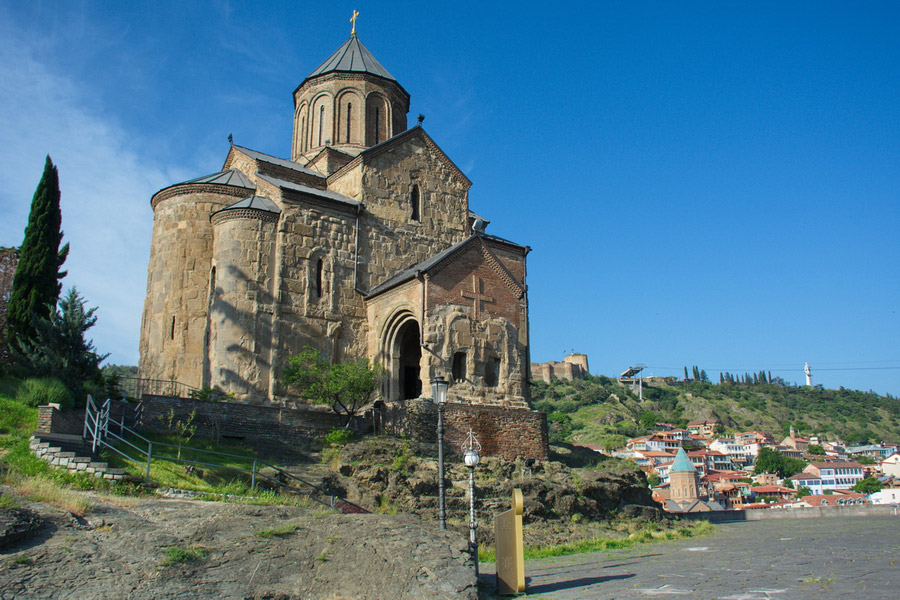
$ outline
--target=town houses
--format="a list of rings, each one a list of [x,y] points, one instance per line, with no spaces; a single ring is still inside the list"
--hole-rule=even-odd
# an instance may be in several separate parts
[[[846,445],[838,441],[829,441],[817,436],[805,436],[791,427],[788,435],[779,438],[767,431],[724,432],[718,418],[691,420],[684,429],[668,423],[658,423],[651,433],[628,440],[614,455],[632,459],[647,475],[655,498],[670,512],[699,512],[745,508],[785,509],[889,503],[896,503],[900,497],[900,452],[894,443]],[[769,461],[773,456],[793,467],[784,476],[758,468],[757,461],[763,451]],[[875,479],[881,491],[866,493],[851,491],[866,478]]]

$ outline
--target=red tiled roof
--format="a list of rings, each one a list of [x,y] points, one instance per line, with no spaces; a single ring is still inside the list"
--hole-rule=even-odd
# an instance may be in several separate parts
[[[796,492],[794,489],[776,485],[765,485],[767,486],[750,487],[751,491],[759,494],[776,493],[781,493]]]

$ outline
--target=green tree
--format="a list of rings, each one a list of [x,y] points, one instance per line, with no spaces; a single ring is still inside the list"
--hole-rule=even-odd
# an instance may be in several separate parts
[[[84,301],[73,286],[59,302],[59,309],[51,307],[50,317],[35,318],[33,324],[35,329],[33,338],[25,341],[19,340],[19,356],[36,377],[54,377],[60,379],[72,393],[78,403],[83,401],[84,384],[89,381],[100,379],[100,364],[108,355],[98,355],[92,341],[84,339],[86,332],[96,323],[95,308],[86,309]]]
[[[824,456],[826,453],[824,449],[821,445],[815,444],[810,444],[807,448],[807,453],[813,455],[820,456]]]
[[[755,474],[768,473],[776,473],[780,478],[790,477],[802,471],[805,467],[807,463],[801,460],[787,457],[775,450],[765,447],[760,450],[755,462]]]
[[[335,412],[346,416],[345,426],[349,426],[354,415],[367,403],[379,385],[381,371],[371,367],[366,359],[362,359],[343,363],[331,364],[324,354],[311,347],[307,346],[298,354],[289,358],[282,379],[283,384],[296,387],[300,396],[313,403],[328,404]]]
[[[854,484],[850,489],[853,491],[866,494],[874,493],[880,491],[885,486],[878,480],[871,477],[867,477]]]
[[[660,421],[660,416],[656,413],[652,411],[642,411],[639,416],[639,421],[642,428],[649,431],[655,429],[656,423]]]
[[[871,457],[867,456],[859,456],[856,460],[859,464],[864,465],[873,465],[875,464],[875,460]]]
[[[61,223],[60,196],[58,173],[49,156],[47,156],[43,174],[34,195],[16,270],[8,306],[8,342],[14,350],[18,344],[30,341],[35,336],[35,318],[49,317],[58,300],[61,289],[61,279],[67,274],[60,270],[69,251],[68,243],[60,248],[63,235],[60,229]]]
[[[796,497],[799,498],[812,495],[812,490],[807,486],[800,486],[797,490]]]

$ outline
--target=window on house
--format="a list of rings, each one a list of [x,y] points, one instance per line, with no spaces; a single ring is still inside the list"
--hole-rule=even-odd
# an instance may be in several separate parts
[[[317,299],[322,297],[323,284],[323,280],[324,262],[320,257],[317,262],[316,267],[316,271],[315,290]]]
[[[499,376],[500,364],[498,359],[494,358],[490,358],[485,362],[484,379],[484,384],[489,387],[493,387],[497,385],[499,380]]]
[[[465,381],[466,377],[466,352],[456,352],[453,357],[452,366],[452,379],[454,383]]]
[[[410,195],[411,220],[416,221],[420,221],[420,212],[419,208],[420,204],[420,198],[419,189],[418,185],[413,185]]]

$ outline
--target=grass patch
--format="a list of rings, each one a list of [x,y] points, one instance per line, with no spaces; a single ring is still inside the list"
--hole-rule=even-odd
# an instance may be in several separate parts
[[[289,524],[281,526],[267,529],[256,532],[257,537],[269,538],[275,536],[282,536],[291,534],[299,530],[300,526],[297,524]]]
[[[13,509],[20,508],[21,504],[15,499],[6,494],[0,494],[0,509]]]
[[[39,476],[24,478],[13,484],[14,489],[34,501],[43,502],[56,506],[77,515],[83,515],[89,512],[93,505],[93,501],[84,495],[67,487],[58,481],[40,474]]]
[[[28,566],[32,564],[32,558],[28,556],[24,555],[20,555],[7,562],[11,566]]]
[[[166,557],[160,562],[160,566],[168,566],[179,563],[200,560],[208,556],[210,550],[201,546],[195,545],[185,548],[175,546],[167,547],[164,552]]]
[[[707,521],[700,521],[687,526],[681,527],[677,529],[661,531],[647,528],[636,531],[627,537],[617,539],[598,537],[550,546],[525,546],[524,559],[532,559],[553,557],[592,552],[617,550],[630,548],[643,543],[681,539],[705,535],[714,531],[714,526]],[[496,562],[495,548],[491,547],[487,548],[479,547],[479,560],[483,562]]]

